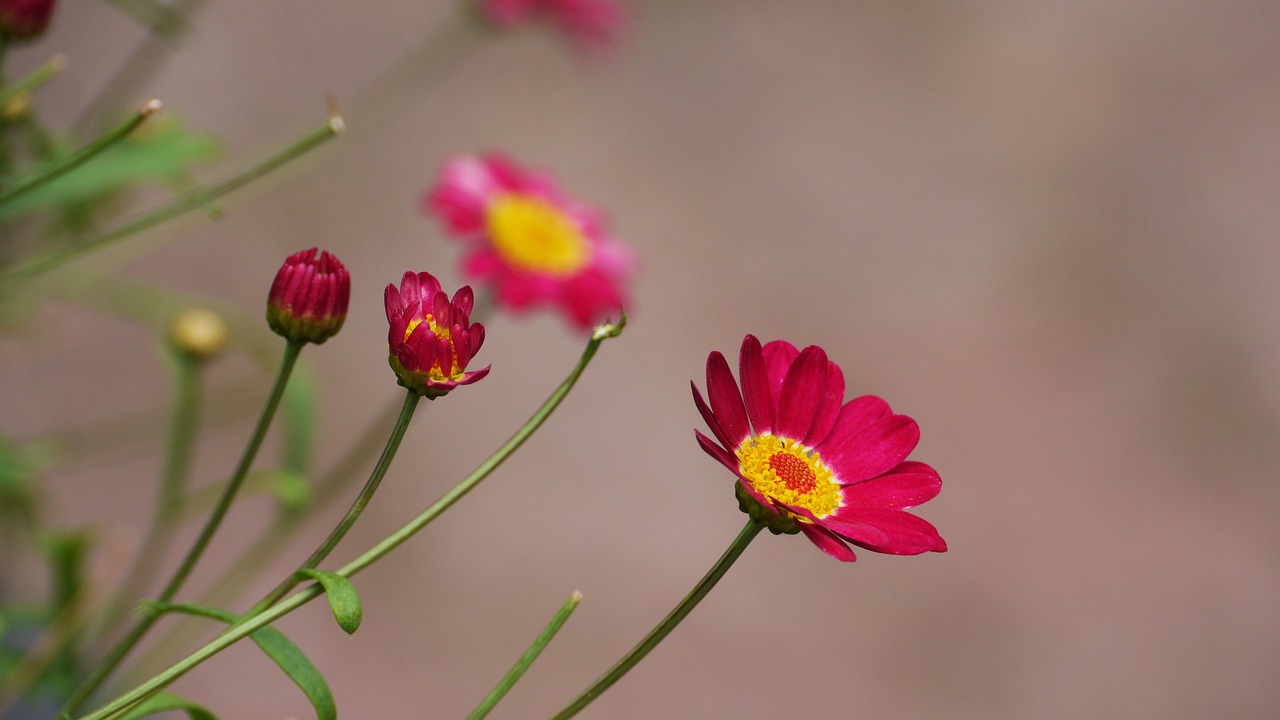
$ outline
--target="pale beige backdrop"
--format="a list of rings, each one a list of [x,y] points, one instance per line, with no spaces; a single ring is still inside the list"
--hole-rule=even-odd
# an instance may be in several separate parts
[[[493,718],[546,718],[652,626],[716,558],[741,525],[728,474],[695,446],[689,386],[712,348],[734,353],[744,333],[822,346],[844,367],[851,394],[880,393],[924,428],[918,456],[941,470],[944,492],[920,511],[948,538],[950,553],[910,559],[863,554],[851,567],[829,559],[800,538],[763,536],[670,640],[581,717],[602,719],[799,717],[900,719],[1273,718],[1280,712],[1280,462],[1280,248],[1279,5],[1261,0],[1085,2],[711,1],[642,3],[612,60],[580,63],[551,36],[534,31],[484,43],[441,82],[407,83],[377,112],[349,105],[350,133],[261,191],[234,198],[220,223],[196,220],[170,244],[125,266],[128,275],[225,298],[256,314],[283,256],[314,244],[338,253],[353,273],[351,317],[339,337],[303,355],[325,385],[320,466],[400,392],[385,360],[381,289],[407,269],[434,271],[455,285],[457,250],[418,209],[418,196],[450,154],[497,149],[554,172],[571,193],[604,207],[643,260],[631,327],[604,350],[558,414],[511,463],[411,544],[357,579],[368,617],[350,640],[316,604],[281,624],[328,675],[344,718],[462,718],[575,588],[586,598],[564,631]],[[147,90],[194,126],[224,136],[231,159],[270,149],[322,120],[325,92],[347,101],[449,19],[450,2],[211,2],[184,49]],[[480,360],[495,367],[484,381],[423,409],[380,494],[334,562],[345,561],[433,500],[519,424],[571,367],[582,342],[553,316],[493,320]],[[3,432],[29,438],[54,427],[165,403],[168,387],[146,331],[73,306],[57,306],[25,340],[1,339]],[[15,72],[65,50],[72,65],[41,97],[49,116],[66,123],[141,34],[107,3],[67,0],[48,39],[9,58]],[[61,524],[95,523],[103,537],[126,537],[144,521],[159,460],[150,449],[66,465],[48,479]],[[307,703],[251,645],[220,656],[175,688],[228,718],[307,718]],[[266,380],[258,381],[235,426],[219,428],[199,450],[198,482],[229,472]],[[210,568],[249,542],[268,504],[258,498],[235,512]],[[257,593],[302,557],[341,509],[332,507],[253,590]],[[213,384],[245,376],[250,364],[233,356],[214,369]]]

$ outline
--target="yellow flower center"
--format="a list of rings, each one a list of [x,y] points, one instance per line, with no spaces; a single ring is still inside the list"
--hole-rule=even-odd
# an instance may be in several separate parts
[[[451,366],[448,374],[444,371],[438,358],[434,361],[432,367],[426,372],[432,380],[441,381],[458,378],[461,374],[461,370],[457,365],[457,354],[452,336],[448,329],[437,325],[429,312],[423,320],[415,319],[410,321],[405,332],[406,341],[416,328],[425,321],[428,325],[431,332],[438,338],[443,338],[449,340],[451,355]]]
[[[520,269],[558,276],[570,275],[586,265],[590,247],[574,221],[559,209],[541,200],[517,194],[505,194],[493,201],[488,208],[488,228],[496,248],[511,264]]]
[[[804,508],[820,519],[834,513],[842,504],[843,496],[831,470],[821,460],[818,453],[791,439],[765,434],[744,439],[736,451],[742,473],[756,491],[771,501]],[[792,515],[802,523],[809,519]]]

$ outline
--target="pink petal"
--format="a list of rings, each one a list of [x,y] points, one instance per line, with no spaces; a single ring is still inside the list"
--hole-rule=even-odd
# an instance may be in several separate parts
[[[728,448],[737,446],[730,442],[713,413],[704,400],[702,394],[692,380],[690,383],[696,407],[707,425],[712,431],[724,447]]]
[[[776,417],[777,434],[802,441],[806,438],[808,431],[825,400],[826,382],[829,363],[825,353],[820,347],[810,346],[803,351],[789,369],[783,384]]]
[[[402,302],[406,305],[415,301],[419,301],[422,297],[420,280],[418,275],[408,270],[403,276],[400,288],[400,293],[402,298]]]
[[[800,527],[802,533],[815,545],[825,553],[838,560],[845,562],[856,562],[856,557],[852,550],[838,537],[833,533],[821,527],[802,523]]]
[[[384,291],[384,305],[388,322],[394,322],[395,317],[401,313],[403,307],[401,301],[401,296],[399,291],[394,284],[389,284]]]
[[[730,442],[725,447],[737,447],[749,434],[750,430],[746,413],[740,393],[724,356],[719,351],[713,351],[708,358],[706,371],[708,392],[711,408]]]
[[[844,377],[840,368],[833,362],[828,364],[827,382],[826,389],[823,395],[823,403],[808,432],[803,442],[810,447],[818,445],[829,435],[837,420],[842,406],[845,387]]]
[[[822,459],[833,469],[839,482],[845,485],[875,477],[888,471],[902,462],[918,443],[920,435],[919,428],[912,418],[902,415],[892,415],[873,423],[854,435],[847,437],[828,452],[822,455]]]
[[[487,376],[491,369],[491,365],[477,370],[465,373],[463,375],[461,379],[457,381],[456,385],[469,385]]]
[[[700,446],[704,451],[727,467],[728,469],[736,474],[739,469],[739,465],[735,457],[730,454],[722,447],[713,442],[699,431],[695,429],[695,435]]]
[[[902,463],[885,474],[846,486],[843,491],[846,504],[855,507],[872,507],[892,509],[906,509],[920,505],[937,496],[943,483],[937,472],[924,463],[908,461]]]
[[[922,518],[904,511],[883,509],[859,509],[851,512],[853,519],[840,518],[841,512],[823,519],[824,525],[839,535],[860,546],[877,552],[900,555],[913,555],[931,551],[946,552],[947,546],[932,524]],[[883,539],[869,537],[861,530],[872,525],[883,535]]]
[[[891,414],[890,407],[887,402],[876,396],[866,395],[851,400],[841,408],[836,423],[825,439],[814,448],[824,455],[832,447],[838,446],[848,437],[857,433],[874,422]]]
[[[779,406],[782,385],[791,365],[800,353],[791,343],[780,340],[775,340],[764,345],[762,352],[766,367],[771,392],[772,406],[776,410]]]
[[[747,335],[743,341],[740,352],[739,376],[741,380],[743,396],[747,413],[757,434],[772,433],[773,409],[768,378],[761,345],[758,339],[752,335]]]

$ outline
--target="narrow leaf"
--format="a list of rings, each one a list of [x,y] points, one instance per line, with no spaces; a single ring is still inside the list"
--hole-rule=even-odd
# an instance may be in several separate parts
[[[315,569],[305,569],[298,571],[298,575],[316,580],[324,589],[335,619],[341,628],[350,635],[355,633],[362,621],[362,604],[353,583],[347,578],[331,571]]]
[[[191,720],[217,720],[215,716],[205,708],[195,703],[167,692],[160,692],[141,703],[120,718],[120,720],[133,720],[166,711],[184,711]]]
[[[583,597],[580,592],[575,590],[528,649],[497,685],[468,716],[468,720],[482,720],[507,693],[528,669],[550,642],[576,608]]]
[[[313,706],[318,720],[336,720],[337,716],[335,703],[328,685],[319,671],[306,657],[299,648],[282,633],[268,625],[255,631],[249,636],[269,658],[278,665],[293,682],[301,689]],[[234,614],[220,609],[196,605],[147,602],[146,605],[159,612],[178,612],[222,621],[231,624],[239,619]]]

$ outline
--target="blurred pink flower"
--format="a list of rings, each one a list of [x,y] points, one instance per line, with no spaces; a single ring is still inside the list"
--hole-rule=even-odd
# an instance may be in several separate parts
[[[905,460],[919,441],[919,427],[910,417],[892,414],[888,403],[875,396],[861,396],[842,405],[845,386],[842,372],[817,345],[800,350],[782,340],[763,345],[749,334],[741,345],[739,371],[742,393],[722,353],[711,352],[706,367],[709,407],[695,384],[692,388],[696,406],[719,443],[694,430],[701,448],[738,476],[743,509],[777,533],[798,531],[829,555],[848,563],[856,559],[847,542],[876,552],[904,555],[947,551],[946,543],[930,523],[904,510],[931,500],[941,489],[941,478],[929,465]]]
[[[485,332],[482,324],[469,322],[474,299],[470,286],[461,287],[451,300],[435,277],[428,273],[405,272],[399,289],[392,283],[385,288],[384,301],[389,327],[389,363],[397,375],[401,385],[431,399],[446,394],[458,386],[474,383],[488,374],[490,366],[466,373],[466,367],[484,342]]]
[[[492,287],[499,305],[518,311],[543,304],[557,305],[576,327],[586,330],[627,304],[626,285],[634,273],[636,262],[631,250],[607,235],[604,219],[595,209],[562,195],[549,177],[526,170],[501,155],[457,157],[447,162],[436,185],[423,197],[425,210],[442,218],[448,233],[469,243],[470,251],[462,261],[462,271],[471,279]]]
[[[512,28],[539,19],[547,19],[556,24],[581,47],[590,50],[601,50],[609,47],[615,42],[624,20],[622,9],[617,0],[479,0],[479,4],[485,16],[499,28]]]

